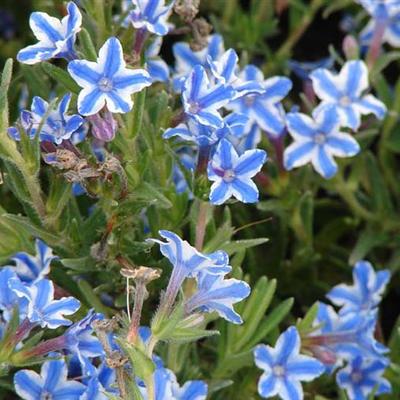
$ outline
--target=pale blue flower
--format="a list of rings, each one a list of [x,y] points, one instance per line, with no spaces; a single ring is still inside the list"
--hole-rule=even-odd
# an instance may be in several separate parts
[[[261,169],[267,158],[266,152],[258,149],[248,150],[239,156],[231,143],[223,138],[219,143],[216,150],[209,163],[208,168],[208,179],[214,182],[211,187],[209,198],[212,203],[218,205],[222,204],[233,196],[238,200],[245,203],[253,203],[258,201],[259,193],[257,187],[251,178],[255,176]]]
[[[159,232],[160,236],[166,240],[166,242],[156,239],[149,239],[147,240],[159,244],[161,253],[170,261],[174,268],[174,274],[186,277],[196,277],[200,271],[206,271],[211,274],[217,274],[226,273],[231,270],[224,263],[220,263],[212,257],[202,254],[187,242],[174,233],[166,230],[160,230]]]
[[[208,68],[210,61],[218,60],[224,52],[223,37],[217,34],[208,36],[207,40],[208,44],[204,49],[197,51],[193,51],[187,42],[178,42],[173,45],[173,52],[175,59],[175,72],[173,78],[173,86],[176,91],[181,91],[182,86],[185,79],[196,65],[200,65],[206,68]]]
[[[261,130],[258,125],[254,123],[249,129],[243,130],[241,134],[237,135],[228,135],[228,139],[234,146],[239,155],[244,153],[245,151],[255,149],[261,141],[262,137]]]
[[[319,113],[313,112],[313,118],[301,113],[291,113],[287,114],[287,128],[294,141],[284,152],[284,164],[286,169],[289,170],[311,163],[316,171],[326,179],[333,177],[337,171],[337,165],[332,156],[343,157],[348,157],[356,155],[361,150],[355,139],[347,133],[339,130],[341,123],[336,107],[325,107]]]
[[[214,275],[200,272],[197,278],[198,286],[196,291],[187,301],[185,305],[186,312],[190,313],[194,311],[211,312],[215,311],[223,318],[228,321],[240,325],[243,321],[239,314],[233,308],[234,304],[241,301],[249,295],[251,290],[249,285],[243,281],[235,279],[224,279],[224,274]]]
[[[27,310],[27,300],[19,298],[15,292],[9,287],[9,282],[13,279],[19,280],[19,279],[12,267],[7,266],[0,269],[0,311],[2,312],[1,316],[3,320],[8,321],[11,319],[14,308],[18,306],[18,311],[20,322],[25,318]]]
[[[237,99],[251,93],[264,93],[265,91],[261,82],[254,80],[246,80],[236,75],[239,71],[238,63],[239,59],[235,50],[229,49],[217,60],[213,60],[209,55],[207,59],[209,66],[211,72],[216,79],[216,83],[220,82],[234,89],[235,93],[234,99]]]
[[[35,245],[36,251],[36,256],[33,256],[25,252],[16,253],[12,258],[16,265],[12,268],[23,282],[31,283],[41,279],[50,273],[50,265],[53,260],[58,259],[58,257],[54,255],[52,249],[39,239],[36,239]]]
[[[264,90],[260,93],[250,93],[230,103],[225,107],[238,113],[247,115],[249,119],[248,124],[248,129],[255,123],[263,130],[272,136],[276,137],[282,134],[285,126],[284,111],[281,102],[292,88],[292,83],[288,78],[276,76],[265,80],[262,71],[253,65],[247,65],[239,75],[240,79],[246,82],[258,82]]]
[[[84,318],[70,326],[65,332],[63,336],[64,336],[66,342],[65,349],[77,357],[83,366],[85,365],[85,359],[103,356],[105,354],[102,346],[97,337],[93,335],[92,323],[96,320],[102,319],[105,317],[101,314],[95,313],[92,308]]]
[[[17,141],[21,141],[21,136],[20,129],[30,140],[34,139],[36,131],[33,128],[33,117],[31,112],[27,110],[23,110],[20,112],[20,116],[16,123],[16,126],[12,126],[7,129],[8,134],[13,140]]]
[[[322,363],[311,357],[300,354],[300,337],[296,327],[290,327],[283,333],[279,337],[274,348],[263,344],[258,345],[254,350],[255,364],[264,371],[258,383],[258,392],[264,398],[272,397],[277,395],[284,400],[302,400],[303,396],[302,381],[312,381],[323,373],[325,369]]]
[[[171,13],[175,0],[170,1],[166,6],[165,0],[132,0],[135,9],[130,14],[130,19],[133,26],[137,29],[144,29],[156,35],[163,36],[167,34],[171,26],[167,21]]]
[[[345,390],[348,396],[349,400],[366,400],[370,398],[369,396],[374,390],[374,394],[378,396],[387,393],[391,393],[391,385],[389,381],[382,376],[390,361],[386,359],[363,359],[362,357],[358,357],[353,360],[345,367],[338,372],[336,378],[337,383],[341,388]]]
[[[35,12],[31,14],[29,24],[38,42],[19,51],[17,55],[17,60],[22,63],[29,64],[33,64],[53,58],[63,58],[70,59],[75,58],[74,45],[77,33],[81,30],[82,17],[78,7],[72,2],[67,3],[67,15],[62,20],[52,17],[45,13],[41,12]]]
[[[369,88],[368,75],[368,69],[365,63],[359,60],[354,60],[345,62],[339,74],[332,74],[329,70],[321,68],[316,70],[310,75],[316,95],[322,100],[316,110],[316,112],[327,107],[335,107],[340,118],[341,125],[357,130],[361,123],[361,115],[373,113],[379,119],[383,119],[386,113],[386,106],[372,94],[362,94]]]
[[[214,128],[220,128],[223,124],[223,119],[218,110],[227,104],[233,97],[235,93],[234,90],[222,84],[211,85],[206,72],[202,66],[196,65],[183,84],[182,96],[182,100],[184,111],[187,117],[191,118],[201,125],[205,125]]]
[[[43,363],[40,374],[26,369],[16,372],[14,376],[14,384],[15,390],[20,397],[25,400],[37,400],[41,399],[64,400],[79,400],[85,389],[84,385],[78,381],[67,380],[67,367],[64,360],[51,360]]]
[[[70,140],[75,133],[82,127],[84,120],[81,116],[76,114],[68,116],[67,112],[71,99],[71,94],[67,93],[56,105],[49,110],[50,104],[37,95],[32,99],[31,112],[24,110],[21,114],[20,122],[22,127],[32,140],[38,133],[40,141],[48,141],[59,145],[64,140]],[[20,141],[20,134],[17,128],[12,127],[8,131],[9,135],[15,140]]]
[[[378,0],[357,0],[363,6],[372,18],[361,32],[360,39],[363,44],[369,44],[377,29],[383,29],[382,43],[386,42],[395,47],[400,47],[400,0],[390,0],[386,1]]]
[[[164,140],[173,137],[178,137],[186,141],[196,143],[199,147],[213,145],[223,138],[228,135],[239,136],[242,134],[248,121],[248,117],[243,114],[231,113],[224,117],[221,127],[215,128],[197,123],[194,119],[189,119],[185,122],[180,124],[174,128],[170,128],[165,131],[163,135]]]
[[[30,286],[26,286],[17,278],[11,278],[8,284],[11,290],[19,297],[24,298],[28,301],[27,312],[27,317],[31,323],[37,324],[44,328],[55,329],[61,326],[71,325],[71,321],[64,318],[64,315],[70,315],[75,313],[80,307],[80,302],[72,297],[64,297],[58,300],[54,300],[54,287],[52,282],[46,279],[39,280]]]
[[[106,105],[109,111],[116,113],[127,113],[132,109],[133,103],[131,95],[152,84],[149,74],[144,69],[128,69],[123,58],[123,52],[121,44],[117,38],[111,37],[104,43],[99,52],[99,56],[97,62],[93,62],[84,60],[74,60],[68,64],[68,70],[73,78],[83,89],[79,94],[78,99],[78,111],[83,115],[92,115],[97,113]]]

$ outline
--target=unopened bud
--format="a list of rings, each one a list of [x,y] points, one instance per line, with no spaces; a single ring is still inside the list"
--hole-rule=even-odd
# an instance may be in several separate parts
[[[350,35],[346,35],[343,41],[342,46],[343,53],[344,53],[347,60],[358,59],[359,57],[359,46],[357,41],[354,36]]]
[[[90,121],[92,128],[91,132],[94,137],[102,141],[108,142],[113,140],[118,127],[117,123],[113,117],[112,113],[105,108],[101,116],[100,113],[88,117],[89,122]]]

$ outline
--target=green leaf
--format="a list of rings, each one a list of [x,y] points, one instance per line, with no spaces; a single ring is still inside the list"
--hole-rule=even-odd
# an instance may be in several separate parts
[[[256,239],[251,239],[237,240],[227,243],[226,243],[221,246],[222,250],[224,250],[230,255],[231,255],[244,249],[245,249],[257,246],[265,243],[269,241],[269,239],[267,238],[258,238]]]
[[[13,59],[8,59],[5,64],[1,75],[0,94],[0,137],[7,137],[6,130],[9,125],[8,122],[8,91],[11,80],[12,75],[13,63]]]
[[[88,303],[91,306],[98,312],[100,312],[106,315],[106,316],[110,315],[110,310],[104,305],[103,304],[89,283],[85,280],[82,279],[78,281],[78,286],[81,292],[81,293]]]
[[[88,31],[84,28],[82,28],[79,34],[80,43],[82,47],[82,51],[84,55],[86,60],[92,61],[96,61],[97,59],[97,52],[95,47],[92,41],[91,36]]]
[[[170,200],[161,192],[162,188],[157,188],[153,185],[147,182],[143,182],[141,186],[137,190],[137,195],[138,199],[143,200],[148,200],[149,204],[156,205],[160,208],[169,209],[173,206]]]
[[[57,82],[61,84],[69,91],[76,94],[80,93],[80,88],[66,71],[54,65],[47,62],[42,62],[41,65],[43,70],[46,74]]]
[[[314,322],[318,312],[319,304],[318,302],[315,302],[312,307],[308,310],[305,316],[297,321],[296,326],[299,332],[302,333],[307,333],[313,330],[312,326]]]

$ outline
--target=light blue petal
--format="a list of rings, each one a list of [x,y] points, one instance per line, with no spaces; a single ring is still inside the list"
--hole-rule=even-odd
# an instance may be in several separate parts
[[[371,113],[375,115],[379,119],[383,119],[387,111],[385,104],[372,95],[369,94],[354,102],[357,109],[363,114],[367,114]]]
[[[79,85],[83,87],[88,86],[93,86],[97,84],[101,77],[100,73],[95,70],[95,68],[97,65],[96,63],[90,62],[83,60],[75,60],[68,63],[68,71],[73,78],[77,80]]]
[[[80,27],[82,18],[81,14],[78,7],[77,6],[73,1],[69,1],[67,5],[68,18],[67,29],[67,35],[78,31]]]
[[[290,357],[295,354],[299,351],[300,338],[297,329],[293,327],[289,327],[286,331],[282,333],[278,339],[277,343],[275,348],[278,352],[276,356],[276,364],[285,365]]]
[[[130,95],[128,97],[124,96],[124,98],[116,91],[111,91],[106,94],[107,102],[107,107],[111,112],[116,113],[125,113],[129,112],[132,108],[132,104],[131,100]]]
[[[256,117],[257,122],[263,130],[274,135],[279,135],[285,127],[284,119],[280,112],[278,107],[274,105],[273,106],[269,105],[262,104],[257,98],[253,105],[253,109]]]
[[[289,361],[286,367],[286,370],[288,374],[292,379],[304,381],[310,381],[314,379],[323,373],[325,368],[321,362],[317,360],[310,357],[302,356],[302,359],[298,360],[296,359]]]
[[[219,159],[218,165],[224,170],[229,170],[233,169],[233,161],[236,157],[235,156],[235,151],[232,145],[228,140],[222,139],[219,144],[216,152],[215,157]]]
[[[53,393],[57,385],[62,381],[66,379],[67,373],[67,368],[65,362],[62,360],[54,360],[52,361],[48,361],[43,364],[41,370],[41,375],[44,380],[44,388],[43,386],[44,391],[48,391],[49,393]]]
[[[30,25],[34,24],[34,26],[46,36],[50,42],[55,43],[64,39],[64,38],[51,23],[48,18],[47,14],[40,12],[33,12],[30,17]]]
[[[57,51],[56,47],[45,46],[39,42],[39,43],[32,45],[26,47],[20,50],[17,55],[17,60],[22,63],[31,64],[50,59],[56,55]]]
[[[32,101],[31,109],[33,113],[34,113],[40,117],[44,117],[47,111],[48,107],[48,103],[38,96],[35,96]]]
[[[201,124],[211,127],[216,128],[216,129],[221,127],[223,123],[223,119],[222,118],[218,112],[210,112],[203,110],[201,110],[196,114],[192,116],[193,118]]]
[[[78,100],[78,109],[80,114],[85,115],[90,115],[95,113],[98,111],[96,105],[101,97],[103,96],[103,92],[96,88],[95,88],[91,91],[85,96],[80,96]],[[81,94],[82,95],[82,91]]]
[[[311,152],[313,152],[315,147],[315,143],[311,141],[306,142],[302,143],[297,146],[290,148],[286,149],[284,155],[284,165],[286,170],[290,170],[296,167],[296,166],[300,166],[299,163],[301,160],[301,165],[303,165],[303,161],[307,156],[307,162],[310,155],[311,158]]]
[[[206,108],[212,107],[216,109],[221,107],[234,96],[234,91],[231,89],[222,85],[213,88],[213,90],[206,95],[200,98],[198,102],[201,107]]]
[[[233,191],[234,196],[240,201],[246,203],[254,203],[258,201],[259,193],[257,188],[252,181],[248,180],[244,181],[239,179],[234,179],[231,184]]]
[[[342,106],[338,109],[344,126],[349,127],[355,131],[359,129],[360,123],[361,125],[360,115],[355,106],[354,105],[351,105],[347,106]]]
[[[366,89],[366,85],[368,85],[368,70],[366,65],[363,61],[357,60],[347,61],[344,67],[346,74],[345,90],[347,95],[351,98],[357,97],[361,95],[362,91]]]
[[[103,72],[106,77],[112,79],[113,77],[123,65],[123,55],[121,43],[119,41],[116,37],[110,37],[104,44],[99,53],[99,61],[103,66]]]
[[[16,372],[14,376],[14,383],[15,389],[18,395],[25,400],[37,400],[41,398],[42,388],[43,382],[40,377],[36,372],[27,370],[21,370]]]
[[[81,116],[77,115],[74,115],[70,117],[67,122],[65,128],[66,135],[70,136],[71,135],[81,127],[84,122],[84,120]]]
[[[267,156],[266,151],[258,149],[253,150],[247,150],[244,154],[240,156],[239,160],[234,169],[235,174],[238,176],[242,175],[246,175],[246,177],[252,177],[260,171],[262,167],[266,160]]]
[[[303,393],[301,384],[298,382],[289,378],[288,378],[284,380],[282,387],[282,397],[286,400],[302,400],[303,398]]]
[[[328,70],[319,68],[310,74],[311,81],[312,79],[314,89],[319,98],[334,100],[334,99],[338,100],[343,96],[336,84],[332,78],[332,74]]]
[[[218,205],[223,204],[230,196],[231,198],[231,193],[229,185],[222,180],[218,182],[216,182],[213,184],[210,192],[209,199],[212,204]]]
[[[185,83],[185,89],[188,93],[188,99],[191,101],[197,101],[200,93],[203,87],[203,86],[207,86],[208,78],[207,80],[205,69],[199,65],[196,65],[187,79]]]
[[[274,396],[276,393],[278,382],[277,378],[273,374],[265,375],[267,374],[262,374],[258,383],[258,391],[261,396],[266,398],[269,397]]]
[[[69,381],[63,384],[54,391],[54,398],[58,400],[80,400],[80,396],[84,393],[85,389],[85,385],[79,382]]]
[[[339,128],[340,124],[338,111],[335,106],[326,106],[321,109],[319,113],[315,117],[319,124],[319,127],[323,133],[330,133],[335,131]]]
[[[286,115],[287,125],[289,132],[302,137],[307,138],[313,138],[317,132],[316,126],[310,118],[304,114],[298,113],[289,113]]]
[[[169,68],[167,64],[162,60],[160,59],[156,59],[158,60],[148,60],[147,63],[147,69],[151,77],[152,81],[154,81],[167,82],[169,78]]]
[[[360,152],[360,147],[356,141],[352,137],[345,135],[336,135],[334,136],[328,136],[326,143],[330,148],[337,152],[337,155],[344,156],[353,156]]]
[[[196,381],[189,381],[184,384],[179,393],[179,398],[176,399],[178,400],[205,400],[207,395],[208,390],[208,386],[205,382],[198,380],[194,380]]]
[[[318,151],[316,157],[312,160],[314,167],[317,171],[320,174],[326,179],[332,178],[336,174],[337,170],[337,166],[335,162],[332,157],[328,154],[323,146],[319,146]]]
[[[290,79],[285,77],[276,77],[265,80],[265,84],[266,92],[262,97],[266,99],[273,99],[277,102],[284,98],[290,91],[293,85]]]

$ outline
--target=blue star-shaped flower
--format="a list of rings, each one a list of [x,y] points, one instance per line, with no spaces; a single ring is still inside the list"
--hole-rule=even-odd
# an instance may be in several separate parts
[[[251,179],[260,171],[267,158],[266,152],[262,150],[257,149],[245,151],[240,157],[231,143],[223,138],[219,143],[215,152],[208,166],[208,179],[214,182],[211,187],[209,198],[212,203],[218,205],[223,203],[233,196],[238,200],[245,203],[253,203],[258,201],[259,192],[256,185]]]
[[[219,59],[224,52],[223,37],[214,33],[207,38],[208,46],[199,51],[193,51],[187,42],[179,42],[174,44],[173,48],[173,52],[175,59],[175,72],[173,78],[173,86],[176,91],[181,91],[183,83],[185,79],[196,65],[200,65],[207,69],[210,62]]]
[[[111,37],[104,43],[99,52],[99,56],[97,62],[93,62],[84,60],[74,60],[68,64],[68,71],[76,82],[83,88],[78,97],[78,111],[83,115],[92,115],[98,113],[106,104],[109,111],[116,113],[127,113],[132,109],[133,103],[131,97],[132,94],[141,90],[146,87],[151,85],[151,79],[147,71],[140,69],[133,70],[127,69],[123,56],[123,52],[121,44],[117,38]]]
[[[263,344],[257,346],[254,351],[255,362],[258,367],[265,370],[258,383],[258,391],[261,396],[265,398],[271,397],[277,395],[284,400],[299,400],[303,399],[302,381],[312,381],[323,373],[325,369],[322,363],[311,357],[300,354],[300,337],[295,327],[290,327],[285,332],[280,335],[274,348]]]
[[[281,135],[285,127],[284,112],[283,108],[280,103],[292,88],[292,83],[287,77],[273,77],[265,80],[262,71],[253,65],[247,65],[239,75],[240,79],[246,82],[258,82],[264,90],[260,93],[254,93],[248,94],[228,104],[227,108],[239,113],[247,115],[249,119],[247,132],[255,122],[262,130],[275,137]]]
[[[80,302],[76,299],[72,297],[65,297],[58,300],[54,300],[54,288],[53,284],[50,280],[44,279],[40,280],[29,286],[24,285],[18,278],[13,278],[9,280],[8,285],[18,297],[24,298],[28,301],[27,312],[27,317],[31,323],[37,324],[44,328],[55,329],[61,326],[71,325],[71,321],[64,318],[64,315],[70,315],[75,313],[80,307]]]
[[[228,49],[218,60],[213,60],[209,55],[207,60],[210,70],[217,82],[221,82],[231,87],[235,92],[234,100],[251,93],[255,94],[264,93],[265,91],[261,82],[254,80],[244,80],[236,74],[239,70],[238,63],[239,59],[236,52],[232,49]]]
[[[32,101],[31,112],[25,111],[21,113],[21,126],[32,140],[39,132],[40,141],[47,141],[59,144],[64,140],[72,139],[73,135],[79,131],[83,127],[84,120],[81,116],[76,114],[68,116],[67,112],[72,95],[68,93],[57,103],[56,107],[49,110],[49,103],[44,100],[39,96],[35,96]],[[17,128],[11,127],[8,131],[9,135],[15,140],[20,141],[20,133]],[[29,123],[27,119],[28,116],[22,113],[29,113]],[[22,123],[22,116],[26,120]],[[41,126],[40,133],[37,129]]]
[[[67,10],[68,14],[61,21],[42,12],[36,12],[32,13],[29,21],[31,29],[38,40],[38,43],[27,47],[19,51],[17,55],[17,60],[22,63],[29,64],[33,64],[53,58],[63,58],[70,59],[75,58],[74,45],[76,35],[81,29],[82,16],[78,8],[74,2],[67,3]]]
[[[165,230],[160,230],[159,233],[162,238],[166,239],[166,242],[156,239],[148,239],[148,241],[154,242],[159,244],[161,253],[171,262],[177,275],[187,277],[196,277],[200,271],[206,271],[211,274],[215,274],[226,273],[230,271],[230,267],[228,268],[225,264],[221,264],[213,258],[203,254],[198,251],[186,241],[181,239],[179,236],[172,232]]]
[[[173,137],[178,137],[186,141],[192,142],[196,143],[199,147],[213,145],[223,138],[228,135],[232,135],[236,137],[241,136],[244,130],[248,120],[247,116],[242,114],[232,113],[224,117],[221,127],[216,129],[209,126],[199,124],[193,119],[189,119],[184,123],[180,124],[174,128],[170,128],[165,131],[163,135],[164,140]]]
[[[321,68],[314,71],[310,75],[316,95],[322,100],[319,106],[317,107],[316,112],[327,107],[335,107],[340,118],[341,124],[354,130],[359,128],[361,121],[361,115],[373,113],[377,118],[381,119],[385,116],[386,110],[386,106],[374,96],[370,94],[362,95],[369,88],[368,77],[368,70],[366,65],[363,61],[357,60],[353,60],[345,63],[339,74],[335,75],[328,70]]]
[[[223,124],[223,119],[218,110],[227,104],[233,97],[235,93],[234,90],[222,84],[211,85],[206,72],[202,66],[196,65],[184,83],[182,93],[182,100],[183,106],[186,116],[193,119],[199,124],[214,128],[220,128]]]
[[[50,273],[50,263],[54,260],[59,258],[53,254],[52,249],[39,239],[36,239],[35,245],[36,249],[36,256],[33,256],[25,252],[20,252],[14,255],[12,258],[16,265],[12,267],[20,279],[24,282],[31,283],[41,279]]]
[[[400,47],[400,2],[397,0],[384,1],[368,0],[357,0],[366,10],[370,14],[372,18],[361,32],[360,37],[361,43],[365,44],[369,44],[374,35],[374,32],[378,29],[383,29],[382,43],[386,42],[395,47]]]
[[[0,311],[2,312],[1,316],[3,320],[8,321],[11,319],[14,308],[18,306],[19,319],[21,321],[25,318],[27,309],[27,300],[19,298],[15,292],[9,287],[9,282],[13,279],[19,280],[15,272],[11,267],[7,266],[0,269]]]
[[[333,177],[337,171],[337,165],[332,156],[345,157],[354,156],[359,152],[360,148],[356,140],[347,133],[339,131],[341,123],[338,112],[335,107],[325,107],[319,113],[313,112],[313,119],[306,115],[301,113],[291,113],[287,114],[287,128],[294,141],[284,152],[284,165],[287,170],[299,167],[311,162],[315,170],[326,179]]]
[[[165,0],[131,0],[135,8],[130,14],[130,18],[133,26],[137,29],[144,29],[156,35],[163,36],[167,34],[171,25],[167,21],[175,1],[173,0],[167,5],[165,5]]]
[[[14,384],[15,390],[20,397],[25,400],[35,400],[44,399],[61,400],[65,399],[72,400],[79,400],[81,395],[85,390],[85,385],[77,381],[67,380],[67,367],[64,360],[51,360],[43,363],[40,374],[33,371],[24,369],[17,372],[14,376]]]
[[[243,281],[235,279],[224,279],[224,274],[212,275],[205,273],[199,273],[197,279],[198,285],[197,290],[192,297],[188,299],[185,305],[185,310],[190,313],[196,310],[207,312],[217,312],[223,318],[228,321],[239,325],[243,322],[239,314],[233,308],[234,304],[241,301],[249,295],[251,290],[249,285]]]
[[[66,342],[65,349],[69,351],[73,355],[77,356],[83,367],[87,359],[102,356],[105,354],[102,346],[97,337],[93,335],[93,330],[92,325],[93,321],[105,318],[101,314],[95,313],[94,310],[90,310],[84,318],[70,326],[65,332],[63,336]]]
[[[380,395],[386,393],[391,393],[391,385],[389,381],[382,376],[389,363],[389,361],[385,359],[363,359],[362,357],[358,357],[353,360],[345,367],[338,372],[336,376],[336,380],[338,385],[347,392],[349,400],[366,400],[373,391],[375,395]]]
[[[375,310],[379,304],[386,286],[390,279],[390,272],[386,270],[375,272],[372,265],[366,261],[360,261],[355,264],[353,271],[353,275],[354,285],[340,284],[336,286],[327,294],[327,298],[334,304],[341,307],[340,314],[353,313],[368,313],[372,310]]]

